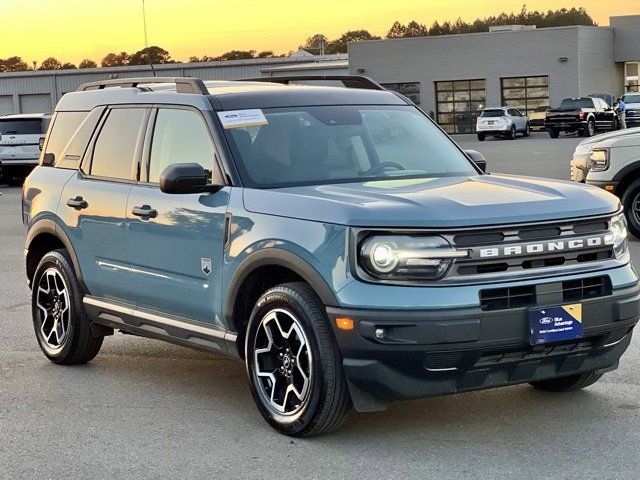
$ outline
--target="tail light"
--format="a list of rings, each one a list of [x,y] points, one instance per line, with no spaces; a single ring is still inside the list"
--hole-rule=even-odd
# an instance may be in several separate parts
[[[506,121],[507,119],[508,121],[508,117],[504,115],[500,117],[501,119]]]
[[[24,225],[27,225],[27,221],[25,215],[25,185],[24,182],[22,186],[21,203],[21,218]]]
[[[45,137],[43,136],[39,138],[39,150],[42,151],[44,147],[44,145]]]

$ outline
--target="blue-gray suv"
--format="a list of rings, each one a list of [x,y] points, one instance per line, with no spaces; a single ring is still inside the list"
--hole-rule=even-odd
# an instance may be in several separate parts
[[[630,263],[626,225],[618,199],[600,189],[568,182],[484,173],[486,164],[479,153],[462,150],[410,100],[363,77],[286,79],[205,82],[190,78],[121,79],[86,84],[60,99],[38,165],[24,184],[23,219],[28,228],[25,252],[35,332],[42,351],[53,362],[66,365],[86,362],[96,357],[105,337],[117,330],[244,359],[256,405],[269,424],[282,433],[299,436],[324,434],[340,426],[353,405],[357,411],[377,411],[394,401],[524,383],[546,390],[567,391],[586,387],[617,366],[639,317],[639,280]],[[345,86],[325,86],[338,79]]]

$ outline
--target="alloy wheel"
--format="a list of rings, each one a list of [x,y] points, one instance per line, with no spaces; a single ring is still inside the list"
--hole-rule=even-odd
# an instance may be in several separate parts
[[[49,349],[56,351],[61,349],[68,336],[70,317],[70,299],[69,290],[64,279],[58,270],[54,268],[48,268],[40,278],[37,288],[36,303],[38,311],[39,332],[43,341]]]
[[[301,411],[308,401],[312,377],[312,355],[308,339],[299,320],[290,311],[282,309],[273,309],[262,318],[254,339],[254,352],[253,373],[257,381],[258,390],[265,403],[276,414],[288,416],[294,415]]]

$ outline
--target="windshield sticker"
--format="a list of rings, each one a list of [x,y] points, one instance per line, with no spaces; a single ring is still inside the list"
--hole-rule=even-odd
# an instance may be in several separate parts
[[[261,109],[251,109],[249,110],[242,110],[219,112],[218,115],[223,126],[226,129],[245,127],[252,126],[266,125],[269,123]]]

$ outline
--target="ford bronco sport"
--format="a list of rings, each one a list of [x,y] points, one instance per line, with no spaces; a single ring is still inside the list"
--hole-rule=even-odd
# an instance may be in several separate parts
[[[357,411],[378,411],[394,401],[524,383],[546,390],[565,391],[586,387],[617,366],[638,319],[638,278],[630,263],[625,222],[618,199],[598,188],[568,182],[484,173],[485,162],[477,152],[463,152],[432,120],[407,99],[363,77],[343,77],[344,87],[311,85],[285,77],[256,81],[202,81],[185,77],[115,80],[86,84],[59,101],[39,165],[24,184],[23,217],[28,229],[25,252],[27,276],[32,290],[33,323],[40,348],[51,361],[69,366],[94,359],[106,336],[117,330],[244,359],[256,406],[267,421],[281,433],[298,436],[320,434],[338,428],[353,405]]]

